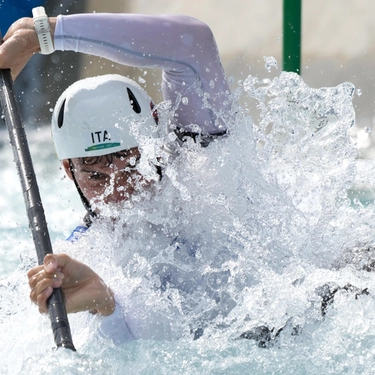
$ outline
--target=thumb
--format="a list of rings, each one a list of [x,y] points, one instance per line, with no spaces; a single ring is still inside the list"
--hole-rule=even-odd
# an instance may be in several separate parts
[[[58,270],[62,270],[68,264],[71,259],[70,257],[65,254],[47,254],[44,259],[44,263],[43,261],[45,271],[48,273],[54,273]]]

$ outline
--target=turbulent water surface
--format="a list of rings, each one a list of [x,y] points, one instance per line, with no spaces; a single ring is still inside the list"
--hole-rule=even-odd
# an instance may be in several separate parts
[[[118,301],[126,308],[130,318],[138,319],[137,332],[143,339],[117,345],[99,332],[100,317],[77,314],[70,317],[76,352],[52,349],[54,345],[48,318],[40,315],[29,301],[25,272],[36,263],[11,150],[4,133],[0,155],[2,167],[0,228],[1,232],[0,331],[0,371],[5,374],[53,373],[72,374],[245,374],[369,374],[374,366],[375,340],[373,325],[375,312],[375,282],[372,187],[374,182],[373,160],[358,160],[355,143],[348,135],[356,120],[352,102],[355,88],[347,82],[333,88],[311,89],[294,73],[281,73],[277,78],[263,80],[249,75],[235,94],[247,105],[237,112],[228,137],[203,148],[192,142],[185,144],[176,160],[166,166],[164,178],[154,185],[151,192],[141,192],[118,212],[117,222],[105,218],[73,245],[63,241],[83,214],[83,210],[70,182],[64,178],[54,154],[48,130],[32,131],[29,138],[55,251],[67,253],[89,264],[115,291]],[[143,138],[144,156],[140,166],[145,174],[153,172],[146,160],[159,160],[158,140]],[[110,217],[117,208],[106,207]]]

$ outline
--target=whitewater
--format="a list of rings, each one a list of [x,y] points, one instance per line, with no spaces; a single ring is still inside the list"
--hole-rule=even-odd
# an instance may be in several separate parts
[[[165,167],[165,177],[155,185],[152,194],[142,193],[119,210],[117,222],[104,218],[73,244],[64,241],[85,213],[72,183],[65,178],[54,152],[49,128],[28,130],[29,142],[55,252],[65,252],[92,267],[115,292],[119,303],[128,310],[129,318],[139,320],[138,331],[142,339],[118,344],[101,332],[102,318],[85,313],[69,315],[76,352],[62,349],[55,350],[48,317],[40,315],[30,301],[26,271],[37,264],[11,148],[5,130],[1,134],[0,256],[0,373],[5,374],[197,374],[345,374],[371,373],[374,366],[375,340],[373,325],[375,313],[374,210],[374,160],[360,159],[356,140],[349,135],[355,123],[355,112],[352,101],[357,92],[353,84],[344,82],[336,87],[310,88],[297,74],[282,72],[274,78],[247,77],[234,92],[237,102],[246,103],[235,108],[228,136],[204,148],[190,140],[181,148],[178,157]],[[150,160],[157,159],[158,140],[145,140],[144,151]],[[276,69],[274,60],[266,59],[266,70]],[[161,103],[160,112],[169,110],[167,103]],[[147,174],[147,164],[141,165]]]

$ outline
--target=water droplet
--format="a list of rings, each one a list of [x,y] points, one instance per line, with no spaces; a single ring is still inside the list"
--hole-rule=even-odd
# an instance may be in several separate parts
[[[264,57],[265,65],[265,70],[266,68],[267,72],[271,72],[272,67],[275,67],[273,68],[278,69],[278,66],[277,61],[274,57],[270,56],[271,57]]]

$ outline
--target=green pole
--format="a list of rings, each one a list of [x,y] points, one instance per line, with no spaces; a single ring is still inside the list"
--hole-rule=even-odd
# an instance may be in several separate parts
[[[301,4],[302,0],[283,0],[283,70],[301,74],[301,20],[302,8]]]

